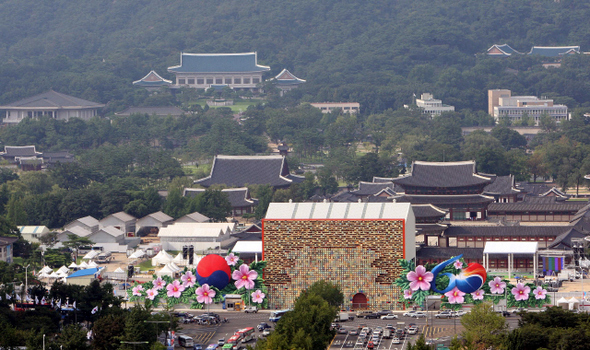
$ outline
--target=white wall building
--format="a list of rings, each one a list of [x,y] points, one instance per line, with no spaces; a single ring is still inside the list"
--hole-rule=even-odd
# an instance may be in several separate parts
[[[568,110],[566,105],[556,105],[552,99],[545,99],[534,96],[512,96],[510,90],[500,89],[498,90],[488,90],[488,97],[489,98],[488,105],[489,111],[497,123],[502,119],[508,119],[512,122],[522,120],[523,115],[527,115],[533,119],[537,126],[544,115],[551,117],[557,124],[564,120],[568,120]]]
[[[161,228],[158,234],[163,250],[169,250],[182,251],[183,246],[193,245],[195,251],[205,250],[211,248],[216,248],[220,247],[220,242],[228,238],[234,231],[236,223],[175,223]]]
[[[330,113],[338,109],[342,110],[343,113],[358,113],[361,105],[357,102],[318,102],[316,103],[310,103],[310,105],[319,109],[324,113]]]
[[[438,116],[444,112],[450,112],[455,111],[455,107],[453,106],[443,104],[441,99],[435,99],[431,93],[423,93],[420,99],[416,99],[416,105],[423,109],[423,114],[428,114],[432,117]]]

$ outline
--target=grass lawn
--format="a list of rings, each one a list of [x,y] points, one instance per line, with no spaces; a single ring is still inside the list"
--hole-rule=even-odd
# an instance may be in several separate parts
[[[141,269],[141,271],[147,271],[155,268],[152,266],[151,259],[148,259],[142,262],[138,265]]]

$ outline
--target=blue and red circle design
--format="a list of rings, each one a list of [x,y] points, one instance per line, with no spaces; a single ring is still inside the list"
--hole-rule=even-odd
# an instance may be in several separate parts
[[[197,265],[196,274],[197,280],[200,285],[207,284],[210,286],[214,286],[221,291],[231,280],[231,271],[230,267],[222,256],[214,254],[210,254],[201,259]]]

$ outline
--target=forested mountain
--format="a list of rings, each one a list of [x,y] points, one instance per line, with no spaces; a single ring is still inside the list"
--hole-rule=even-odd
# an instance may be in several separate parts
[[[479,56],[494,43],[506,43],[525,53],[534,45],[577,45],[590,52],[590,2],[578,0],[473,1],[469,0],[352,0],[244,1],[128,0],[124,1],[88,0],[1,0],[0,8],[0,103],[4,104],[51,88],[66,93],[108,104],[106,112],[144,103],[148,93],[132,86],[131,82],[140,78],[152,69],[169,78],[166,68],[179,63],[179,52],[228,52],[257,51],[260,63],[271,66],[269,77],[286,68],[309,82],[294,94],[303,101],[359,101],[365,112],[375,113],[409,103],[413,93],[429,92],[460,109],[485,110],[487,102],[485,89],[507,87],[520,94],[547,95],[574,108],[590,101],[590,90],[587,85],[590,58],[584,55],[567,59],[561,70],[545,70],[539,64],[542,58],[518,57],[502,59]]]

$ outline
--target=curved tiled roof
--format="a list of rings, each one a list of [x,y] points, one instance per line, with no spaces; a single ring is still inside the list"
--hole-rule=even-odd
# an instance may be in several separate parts
[[[13,109],[16,108],[41,108],[50,109],[73,108],[81,109],[88,108],[97,108],[104,107],[104,104],[101,104],[89,101],[50,90],[50,91],[30,97],[8,104],[4,106],[0,106],[0,109],[7,108]]]
[[[491,184],[487,185],[484,189],[484,194],[493,194],[502,195],[518,193],[521,191],[514,188],[514,178],[511,174],[506,176],[497,176]]]
[[[206,187],[216,184],[222,184],[233,187],[244,187],[249,184],[253,185],[258,184],[267,184],[276,187],[286,187],[294,183],[302,182],[305,178],[298,176],[289,174],[287,162],[283,156],[216,156],[213,162],[211,172],[209,176],[195,181],[195,183]]]
[[[462,254],[463,258],[470,259],[483,259],[483,248],[467,248],[445,247],[423,247],[416,251],[416,259],[441,259],[446,260],[452,257],[457,256]]]
[[[537,226],[450,226],[445,232],[445,236],[479,236],[483,237],[504,236],[502,237],[509,236],[520,237],[524,236],[528,237],[545,236],[552,236],[556,237],[569,229],[569,226],[542,226]]]
[[[181,60],[180,65],[167,68],[169,71],[177,73],[235,73],[262,72],[270,70],[270,67],[259,65],[257,63],[257,52],[249,52],[247,53],[235,53],[205,54],[181,53]]]
[[[523,201],[511,203],[493,203],[488,206],[488,211],[491,215],[492,212],[541,212],[560,211],[577,212],[588,204],[588,202],[578,201],[573,201],[557,200],[557,197],[525,197]]]
[[[382,183],[367,182],[359,181],[358,189],[350,192],[358,196],[373,195],[378,193],[384,189],[388,188],[393,190],[394,184],[391,182],[380,182]]]
[[[437,207],[431,204],[412,204],[412,208],[414,212],[416,219],[421,218],[435,218],[442,217],[446,216],[447,212],[446,210]]]
[[[410,174],[399,178],[393,179],[393,182],[402,186],[435,187],[450,188],[482,185],[491,183],[491,178],[477,174],[475,161],[451,162],[427,162],[415,161],[412,165],[412,170]]]
[[[398,202],[409,202],[413,204],[431,204],[444,209],[452,207],[458,204],[487,204],[493,202],[494,198],[481,195],[404,195],[393,198]]]

